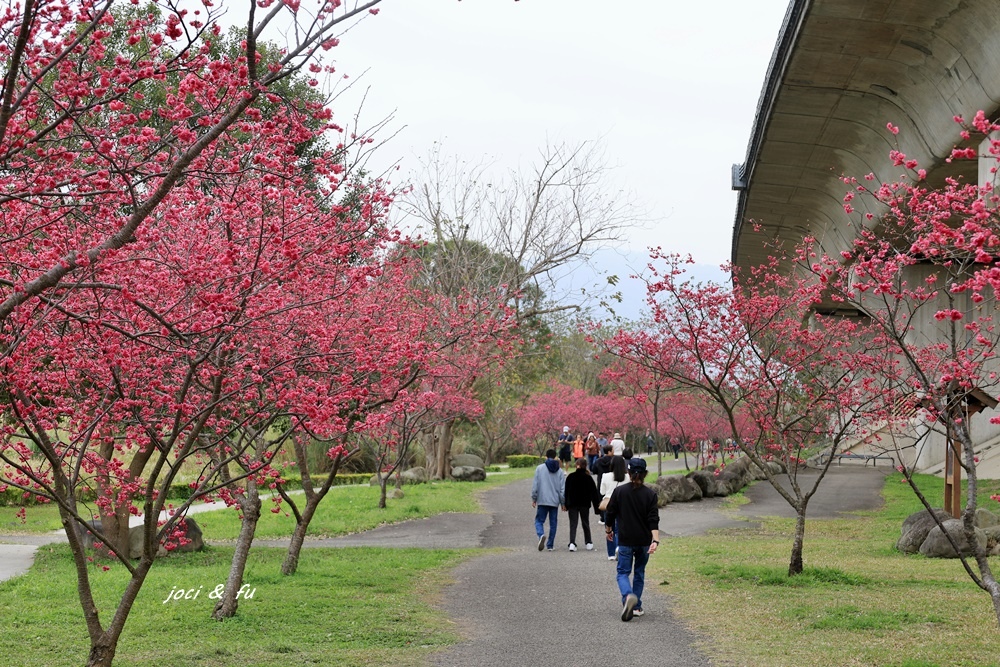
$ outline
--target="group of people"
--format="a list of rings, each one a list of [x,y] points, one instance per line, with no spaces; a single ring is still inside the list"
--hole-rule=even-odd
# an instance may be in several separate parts
[[[536,509],[535,522],[538,550],[554,551],[559,508],[568,513],[570,521],[569,552],[577,551],[576,537],[578,524],[582,528],[585,550],[594,550],[588,512],[593,508],[605,530],[608,560],[617,560],[617,581],[622,599],[622,621],[628,621],[643,614],[642,599],[646,563],[659,544],[657,495],[643,484],[647,473],[646,460],[635,457],[617,432],[613,438],[598,447],[599,454],[574,456],[574,471],[566,476],[555,449],[546,451],[546,460],[536,468],[532,488],[532,506]],[[560,437],[560,451],[568,439],[570,430],[567,426]],[[548,522],[548,536],[544,531]]]
[[[581,433],[573,435],[568,426],[564,426],[557,442],[558,449],[557,453],[562,469],[567,472],[571,470],[575,461],[581,458],[586,458],[588,469],[592,469],[593,465],[600,457],[606,447],[610,445],[615,454],[620,456],[625,448],[625,443],[620,434],[616,432],[610,442],[604,432],[589,432],[585,439]]]

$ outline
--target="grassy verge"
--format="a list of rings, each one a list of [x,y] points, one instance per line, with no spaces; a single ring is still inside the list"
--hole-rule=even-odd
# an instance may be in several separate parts
[[[718,665],[745,665],[757,667],[859,666],[944,667],[1000,665],[996,647],[998,627],[989,597],[972,583],[958,561],[906,556],[894,550],[903,517],[921,508],[909,488],[894,475],[885,482],[885,508],[857,519],[808,521],[805,546],[806,574],[791,579],[786,576],[793,526],[792,520],[766,519],[758,529],[729,530],[701,537],[670,540],[651,562],[647,577],[673,598],[679,617],[708,639],[704,648]],[[942,479],[921,477],[918,484],[933,500],[942,497]],[[998,489],[996,482],[982,490],[982,506],[998,509],[987,497]]]
[[[487,476],[486,482],[467,482],[445,481],[404,487],[404,497],[398,500],[389,498],[385,510],[377,507],[379,491],[377,487],[361,486],[338,487],[333,489],[319,506],[310,526],[309,535],[323,537],[349,534],[407,520],[427,517],[447,512],[462,512],[479,513],[483,511],[477,499],[479,492],[519,479],[528,478],[534,473],[529,469],[515,469],[508,473]],[[239,518],[233,509],[196,514],[206,539],[235,539],[239,531]],[[294,517],[283,503],[278,513],[268,512],[271,502],[266,500],[263,514],[257,528],[256,537],[261,539],[289,537],[295,526]],[[296,496],[298,503],[302,496]]]
[[[285,667],[289,665],[407,665],[420,663],[431,652],[458,640],[444,614],[430,605],[446,578],[446,570],[470,555],[471,551],[380,549],[311,549],[303,553],[297,575],[285,578],[279,573],[284,550],[257,548],[251,553],[246,582],[255,591],[252,599],[242,601],[237,617],[219,624],[208,617],[215,603],[207,595],[226,578],[232,549],[212,548],[202,553],[176,555],[158,562],[149,575],[127,624],[115,662],[118,667],[158,665]],[[30,667],[75,667],[85,662],[89,647],[80,611],[71,556],[66,545],[42,547],[29,574],[0,584],[0,618],[6,619],[0,638],[0,654],[4,663]],[[126,577],[121,565],[106,572],[92,571],[98,607],[106,618],[113,610]],[[163,602],[173,588],[203,589],[195,599]]]
[[[310,536],[333,536],[366,530],[384,524],[431,516],[443,512],[482,512],[476,496],[479,492],[514,480],[532,477],[533,469],[513,469],[500,473],[490,474],[485,482],[442,482],[404,487],[404,498],[399,500],[388,499],[385,511],[377,509],[378,491],[376,487],[362,486],[334,487],[320,506],[310,528]],[[28,533],[45,533],[62,528],[56,505],[27,506],[24,520],[17,516],[18,507],[0,507],[0,535]],[[195,514],[208,539],[235,539],[239,530],[239,519],[233,510]],[[266,511],[274,505],[265,500],[263,516],[257,530],[257,537],[265,539],[289,536],[294,528],[294,519],[283,504],[280,512],[276,514]],[[293,497],[298,503],[302,494]]]

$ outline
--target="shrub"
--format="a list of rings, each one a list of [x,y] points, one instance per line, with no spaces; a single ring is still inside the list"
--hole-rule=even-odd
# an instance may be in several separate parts
[[[535,455],[509,455],[506,460],[511,468],[530,468],[538,465],[544,461],[542,457]]]

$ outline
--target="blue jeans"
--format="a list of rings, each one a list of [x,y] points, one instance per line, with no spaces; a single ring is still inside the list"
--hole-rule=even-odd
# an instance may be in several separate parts
[[[609,541],[610,540],[605,540],[607,547],[607,552],[609,557],[615,556],[615,551],[618,546],[617,537],[617,522],[612,525],[613,533],[613,539]],[[605,530],[608,529],[606,525]]]
[[[548,516],[549,526],[549,534],[546,547],[551,550],[554,546],[555,535],[557,527],[558,511],[558,506],[538,505],[536,509],[535,525],[536,531],[536,535],[540,537],[545,534],[544,525],[546,516]]]
[[[617,565],[617,581],[622,597],[622,605],[630,593],[635,594],[638,599],[637,609],[642,609],[642,596],[644,585],[645,568],[649,558],[648,547],[641,546],[635,547],[631,546],[619,545],[619,551]],[[630,585],[629,574],[634,574]]]

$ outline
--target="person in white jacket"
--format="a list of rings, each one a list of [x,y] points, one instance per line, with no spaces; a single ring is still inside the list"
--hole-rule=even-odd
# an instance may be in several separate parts
[[[613,438],[610,443],[612,447],[614,457],[615,456],[622,456],[623,452],[625,448],[625,443],[620,434],[621,433],[615,432]]]
[[[614,456],[612,459],[612,471],[603,474],[601,478],[600,489],[601,495],[605,498],[610,498],[613,491],[619,486],[629,483],[629,478],[627,472],[627,465],[625,459],[620,456]],[[615,560],[617,549],[617,525],[609,524],[605,527],[613,532],[613,537],[606,542],[608,555],[608,560]]]

